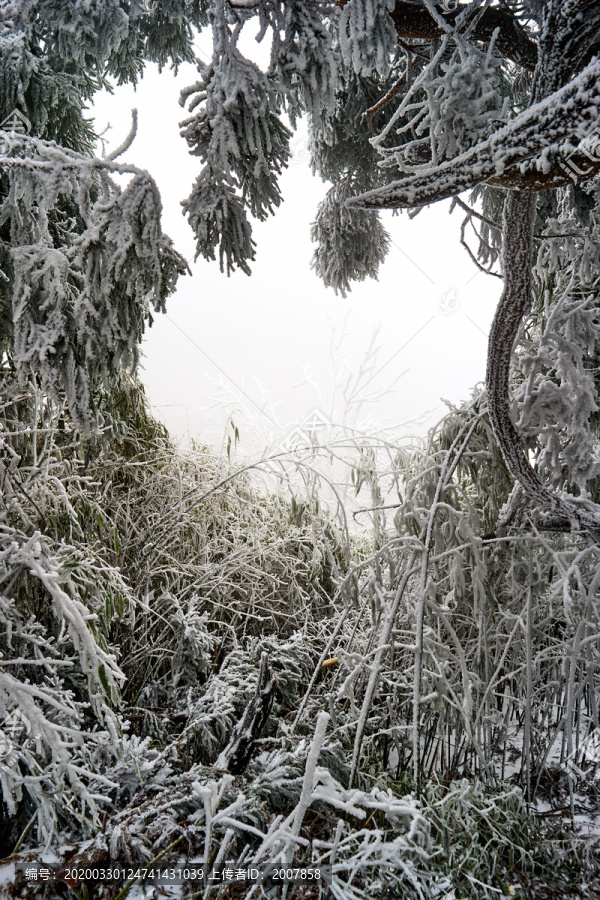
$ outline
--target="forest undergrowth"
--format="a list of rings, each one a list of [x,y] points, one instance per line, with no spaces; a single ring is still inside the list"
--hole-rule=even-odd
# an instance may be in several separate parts
[[[599,785],[600,308],[600,3],[589,0],[397,0],[268,0],[102,1],[1,0],[0,19],[0,900],[137,900],[142,897],[256,897],[415,900],[600,898]],[[345,296],[353,282],[376,276],[392,242],[378,211],[420,209],[445,200],[464,211],[460,242],[480,270],[505,282],[489,335],[485,388],[446,415],[424,442],[407,443],[345,425],[329,437],[244,457],[235,429],[224,452],[198,444],[181,451],[151,416],[135,373],[143,335],[190,268],[161,225],[162,203],[156,180],[132,162],[139,121],[111,153],[89,115],[96,94],[138,83],[148,65],[177,72],[184,63],[197,65],[197,76],[180,94],[182,136],[200,168],[183,209],[194,234],[196,255],[249,275],[257,253],[250,220],[265,221],[284,200],[279,177],[293,159],[292,132],[306,120],[312,172],[330,185],[312,224],[313,268],[324,284]],[[327,883],[154,883],[134,877],[139,867],[319,868]],[[422,303],[397,269],[393,302]],[[212,61],[196,56],[200,33],[212,40]],[[32,864],[52,867],[56,880],[33,879]],[[355,390],[355,411],[381,367]],[[246,57],[248,35],[267,49]],[[93,875],[118,868],[116,879]]]
[[[290,886],[287,897],[469,898],[598,896],[598,844],[581,826],[598,810],[595,758],[587,738],[597,724],[598,570],[595,551],[580,535],[543,532],[520,502],[491,434],[483,396],[449,412],[423,446],[401,446],[357,433],[244,462],[239,455],[199,445],[180,451],[149,413],[141,386],[126,378],[104,411],[99,433],[83,438],[62,409],[35,390],[19,386],[8,361],[2,368],[0,559],[0,712],[2,719],[0,889],[5,897],[107,898],[177,896],[281,896],[275,887],[148,887],[136,881],[68,883],[70,869],[205,861],[214,866],[314,865],[332,867],[331,886]],[[343,501],[322,503],[328,460],[344,466],[353,490],[370,511],[370,530],[351,528]],[[33,861],[49,864],[66,881],[32,884],[24,876]]]

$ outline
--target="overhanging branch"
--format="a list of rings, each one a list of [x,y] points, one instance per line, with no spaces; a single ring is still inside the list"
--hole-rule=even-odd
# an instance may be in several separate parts
[[[600,165],[600,159],[594,162],[589,155],[573,149],[600,123],[600,60],[595,60],[576,78],[563,88],[526,110],[489,138],[453,159],[431,168],[422,170],[384,186],[349,199],[346,204],[350,208],[374,209],[407,208],[425,205],[454,196],[483,182],[514,189],[539,190],[579,181],[575,167],[585,168],[587,178],[592,177]]]
[[[574,153],[555,163],[547,172],[541,172],[534,169],[522,171],[520,166],[510,167],[500,176],[490,178],[487,182],[491,186],[514,190],[541,191],[576,184],[593,178],[600,173],[600,159],[592,159],[589,154],[579,153]]]

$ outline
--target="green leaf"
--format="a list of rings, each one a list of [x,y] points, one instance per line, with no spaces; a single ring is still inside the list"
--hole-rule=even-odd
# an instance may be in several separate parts
[[[112,699],[112,694],[111,690],[106,674],[105,668],[103,664],[101,664],[98,670],[99,678],[106,695],[110,699]]]

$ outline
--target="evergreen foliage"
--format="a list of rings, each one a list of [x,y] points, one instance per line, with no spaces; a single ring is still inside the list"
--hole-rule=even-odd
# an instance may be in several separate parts
[[[0,887],[13,897],[43,897],[44,884],[28,884],[14,865],[41,859],[47,849],[58,866],[145,865],[153,861],[332,866],[334,898],[460,898],[583,896],[598,879],[595,842],[578,833],[574,815],[597,804],[598,652],[599,591],[598,312],[600,225],[594,128],[600,117],[598,5],[587,0],[507,2],[228,0],[101,0],[6,0],[0,3],[0,848]],[[346,293],[354,280],[376,275],[389,242],[377,212],[454,198],[478,232],[473,258],[488,269],[500,265],[505,286],[491,334],[487,386],[445,417],[422,446],[403,446],[346,428],[328,443],[238,462],[204,446],[178,452],[147,410],[142,388],[132,376],[145,323],[164,307],[186,265],[161,230],[159,194],[150,174],[118,161],[136,132],[111,157],[94,157],[96,134],[85,110],[99,88],[139,80],[148,61],[175,67],[192,59],[194,28],[212,30],[214,57],[181,99],[188,107],[182,134],[203,167],[183,208],[196,234],[198,253],[249,273],[254,251],[249,217],[263,220],[282,202],[277,179],[288,163],[291,130],[305,113],[310,121],[313,171],[332,183],[314,222],[315,268],[327,285]],[[327,460],[343,466],[372,519],[372,532],[351,532],[340,494],[335,512],[322,509]],[[272,52],[264,70],[241,54],[240,35],[255,25]],[[122,899],[140,886],[90,883],[80,896]],[[470,188],[477,210],[456,195]],[[539,815],[541,802],[560,824]]]

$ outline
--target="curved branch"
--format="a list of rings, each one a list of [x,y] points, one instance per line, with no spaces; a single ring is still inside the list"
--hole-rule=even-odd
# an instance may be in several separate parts
[[[131,147],[137,135],[138,125],[138,110],[134,107],[132,110],[132,126],[128,135],[123,143],[111,153],[107,155],[106,159],[110,161],[114,161]]]
[[[597,514],[579,506],[571,499],[565,499],[555,494],[542,483],[531,466],[523,449],[520,437],[510,417],[509,381],[512,352],[522,319],[530,308],[532,291],[532,255],[536,200],[535,194],[528,192],[510,192],[505,203],[503,229],[503,255],[505,286],[495,314],[489,337],[486,379],[488,407],[491,424],[508,469],[529,495],[540,502],[556,516],[569,521],[573,530],[585,529],[596,541],[600,542],[600,509]]]
[[[379,101],[365,111],[364,116],[366,118],[369,129],[373,135],[377,135],[377,131],[373,124],[373,116],[387,105],[399,91],[406,81],[411,66],[407,66],[406,70]]]

